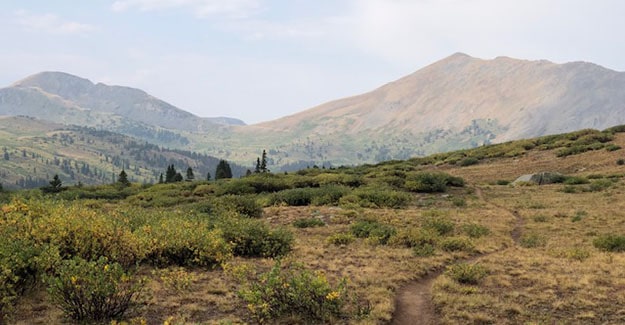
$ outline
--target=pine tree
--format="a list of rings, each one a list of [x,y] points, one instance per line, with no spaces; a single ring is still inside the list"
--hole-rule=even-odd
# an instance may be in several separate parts
[[[260,163],[260,172],[262,173],[266,173],[270,170],[267,169],[267,155],[265,150],[263,150],[262,155],[262,157]]]
[[[174,177],[173,182],[179,182],[183,181],[183,177],[178,171]]]
[[[254,173],[260,173],[261,171],[261,162],[259,157],[257,157],[257,159]]]
[[[62,182],[59,177],[58,174],[55,174],[52,181],[49,182],[50,186],[50,188],[57,190],[61,190],[60,189],[62,186]]]
[[[123,168],[118,177],[117,183],[121,185],[119,186],[126,187],[127,187],[131,185],[130,181],[128,179],[127,174]]]
[[[215,178],[216,180],[226,178],[232,178],[232,172],[229,164],[224,160],[220,160],[220,161],[217,166],[215,174]]]
[[[175,168],[173,164],[172,164],[168,166],[166,171],[165,180],[166,183],[171,183],[175,181],[175,178],[177,173]]]
[[[186,180],[189,181],[193,181],[195,177],[194,178],[194,174],[193,171],[191,167],[188,167],[187,171],[186,172]]]
[[[157,183],[162,184],[164,183],[163,174],[164,173],[160,173],[159,182]]]
[[[206,180],[209,181],[211,180],[211,176],[210,172],[207,172]]]

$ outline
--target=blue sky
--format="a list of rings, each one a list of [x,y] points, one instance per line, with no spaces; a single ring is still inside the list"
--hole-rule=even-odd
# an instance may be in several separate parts
[[[571,61],[590,61],[618,71],[625,71],[625,1],[614,0],[336,0],[90,0],[0,1],[0,88],[39,71],[64,71],[98,82],[140,88],[172,104],[201,116],[231,116],[252,123],[268,120],[295,113],[331,100],[366,92],[459,51],[485,60],[502,55],[525,59],[545,59],[560,63]]]

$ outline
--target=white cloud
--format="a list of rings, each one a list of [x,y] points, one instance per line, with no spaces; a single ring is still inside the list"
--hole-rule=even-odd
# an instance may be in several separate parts
[[[155,11],[173,9],[183,9],[190,10],[197,18],[204,18],[215,15],[222,15],[231,18],[242,18],[247,17],[260,8],[260,0],[117,0],[112,5],[113,11],[125,11],[135,8],[141,11]]]
[[[15,21],[21,26],[30,30],[39,31],[55,34],[86,34],[95,30],[95,26],[88,24],[65,20],[52,13],[36,14],[21,10],[14,13]]]

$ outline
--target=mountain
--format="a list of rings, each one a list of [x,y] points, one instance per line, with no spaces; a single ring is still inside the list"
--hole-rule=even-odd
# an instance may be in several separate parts
[[[252,165],[263,149],[267,149],[269,166],[273,170],[292,170],[314,165],[349,165],[407,158],[519,139],[573,131],[587,128],[602,129],[625,122],[625,73],[613,71],[591,63],[577,62],[558,64],[543,60],[531,61],[500,57],[490,60],[478,59],[459,52],[367,93],[326,103],[277,120],[251,125],[229,118],[204,119],[170,105],[138,89],[93,83],[88,80],[58,72],[45,72],[27,78],[0,90],[0,115],[28,115],[59,123],[86,126],[122,133],[159,145],[206,153],[246,165]]]
[[[92,128],[63,125],[23,116],[0,117],[0,135],[2,146],[0,154],[0,183],[5,188],[29,188],[47,185],[53,175],[58,174],[65,184],[94,184],[111,183],[123,168],[131,181],[142,183],[157,183],[161,174],[165,172],[170,163],[184,176],[188,167],[193,169],[196,179],[203,180],[209,172],[214,177],[216,167],[220,159],[204,154],[183,150],[166,149],[128,136]],[[237,177],[244,175],[247,168],[230,162],[233,175]]]
[[[276,120],[238,129],[238,133],[244,135],[254,134],[256,138],[270,140],[278,149],[284,148],[292,158],[295,148],[313,144],[312,154],[301,158],[326,159],[335,163],[355,163],[407,158],[412,156],[479,146],[484,144],[572,131],[587,128],[602,129],[625,122],[625,73],[613,71],[591,63],[578,62],[558,64],[547,61],[531,61],[500,57],[490,60],[483,60],[458,53],[421,69],[405,77],[364,94],[334,101]]]
[[[95,84],[86,79],[60,72],[42,72],[21,80],[6,88],[0,89],[0,115],[26,115],[65,124],[73,124],[89,126],[124,132],[137,126],[145,128],[163,128],[172,130],[192,132],[201,132],[207,129],[228,125],[245,125],[241,120],[223,117],[213,118],[201,118],[154,97],[141,90],[127,87],[115,86],[109,86],[101,83]]]

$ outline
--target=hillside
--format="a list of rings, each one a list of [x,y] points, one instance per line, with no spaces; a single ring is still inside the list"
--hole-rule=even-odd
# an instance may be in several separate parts
[[[625,272],[625,125],[603,131],[587,130],[522,140],[401,161],[330,169],[310,168],[293,173],[256,174],[237,179],[208,182],[200,181],[119,188],[111,186],[71,187],[57,193],[21,192],[0,194],[4,203],[0,223],[0,256],[6,277],[0,279],[6,290],[1,291],[0,317],[6,322],[19,324],[82,323],[103,319],[139,323],[283,323],[416,324],[623,323]],[[109,297],[121,295],[137,303],[124,306],[122,317],[109,310],[84,310],[79,307],[102,296],[77,295],[76,305],[61,311],[63,294],[94,292]],[[559,183],[546,185],[528,183],[508,184],[521,174],[545,171],[562,172]],[[26,281],[47,274],[55,281]]]
[[[0,147],[3,151],[0,161],[0,181],[4,188],[29,188],[47,185],[53,175],[58,174],[65,184],[95,184],[112,183],[122,169],[125,169],[131,181],[141,183],[158,183],[160,174],[165,172],[168,165],[173,164],[181,174],[185,174],[187,167],[192,167],[196,178],[204,180],[209,172],[214,176],[219,159],[211,156],[190,151],[167,149],[130,137],[106,131],[83,127],[67,126],[27,117],[0,117]],[[246,173],[247,167],[230,163],[235,178]]]
[[[531,61],[500,57],[490,60],[484,60],[457,53],[365,94],[337,100],[276,120],[254,125],[245,125],[240,121],[227,118],[204,119],[177,108],[137,89],[93,83],[85,79],[59,72],[43,72],[24,79],[7,88],[0,89],[0,115],[25,115],[69,125],[88,126],[124,134],[163,146],[206,153],[245,165],[253,163],[262,150],[267,149],[270,169],[291,171],[315,165],[338,166],[409,158],[531,137],[568,132],[587,128],[602,129],[625,122],[625,73],[613,71],[591,63],[579,62],[558,64],[547,61]]]
[[[501,57],[491,60],[482,60],[458,53],[421,69],[412,74],[365,94],[330,102],[281,119],[237,129],[237,134],[251,141],[255,138],[274,145],[276,150],[284,153],[278,157],[298,157],[305,160],[330,161],[336,164],[348,164],[406,158],[512,140],[589,128],[602,129],[625,122],[625,73],[612,71],[590,63],[578,62],[558,64],[547,61],[530,61]]]

